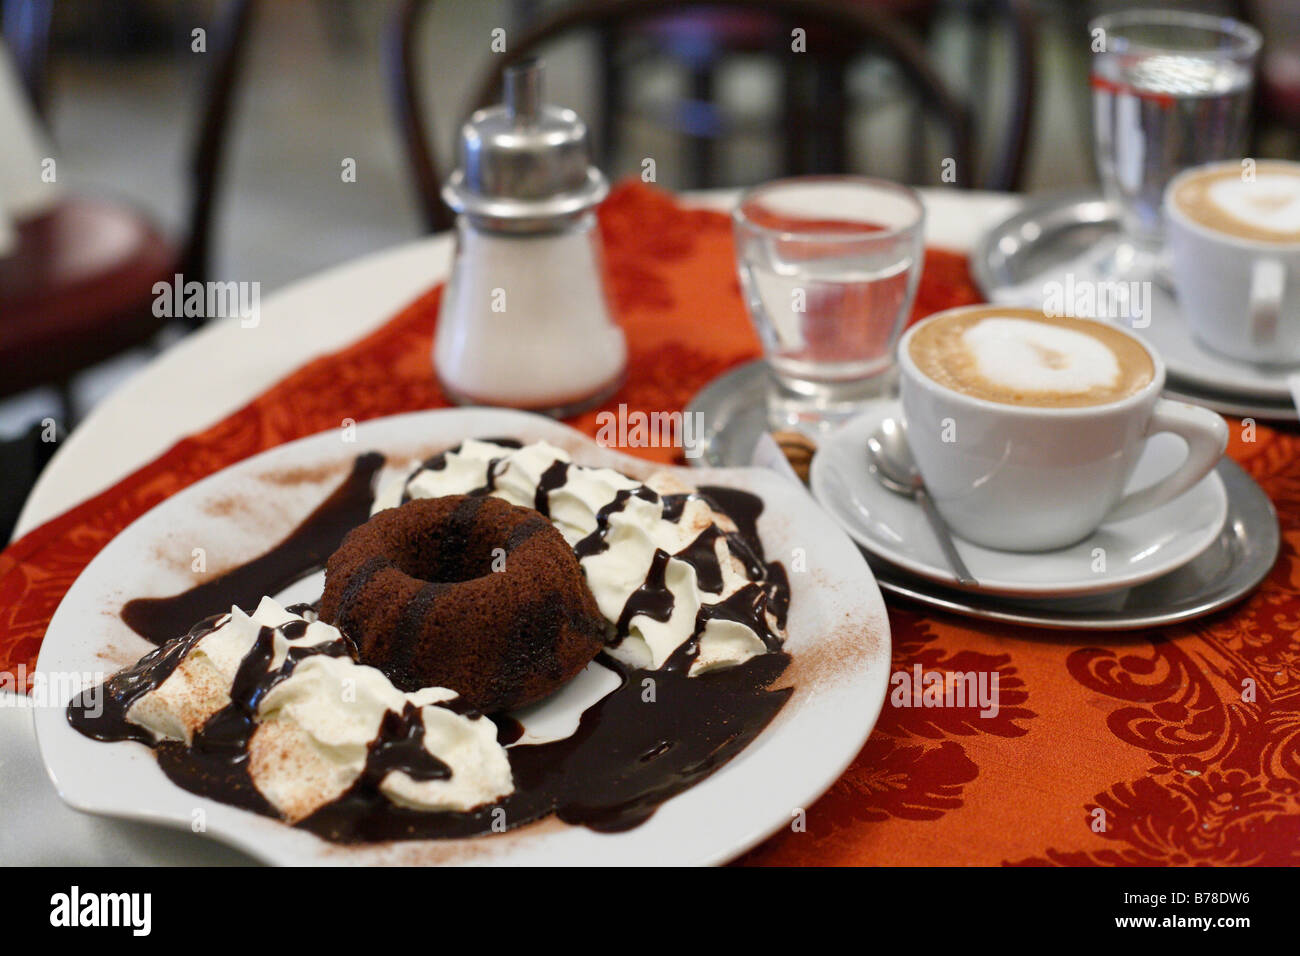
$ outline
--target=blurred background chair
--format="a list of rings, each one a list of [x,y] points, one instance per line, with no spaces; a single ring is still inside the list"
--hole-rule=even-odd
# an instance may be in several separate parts
[[[1229,13],[1256,26],[1265,37],[1261,58],[1256,101],[1256,124],[1254,132],[1254,152],[1258,155],[1294,154],[1300,150],[1300,0],[1236,0],[1228,9]]]
[[[53,0],[5,0],[0,7],[0,36],[4,37],[27,94],[38,115],[44,115],[47,86],[47,73]]]
[[[610,133],[606,137],[605,163],[617,162],[617,128],[623,121],[637,119],[628,90],[635,85],[636,64],[655,57],[676,59],[687,70],[687,95],[659,105],[651,118],[687,139],[691,154],[689,187],[702,188],[718,185],[715,145],[745,131],[745,124],[732,119],[716,99],[726,68],[738,59],[772,50],[774,38],[773,17],[762,9],[717,10],[703,3],[700,9],[671,12],[642,21],[599,27],[602,101],[598,124]],[[1024,171],[1026,137],[1032,112],[1037,49],[1032,12],[1027,3],[1016,0],[974,0],[953,6],[936,0],[841,0],[842,4],[891,19],[928,43],[941,21],[961,18],[966,25],[960,51],[962,71],[976,79],[966,100],[975,130],[989,130],[991,116],[980,106],[997,101],[990,95],[994,71],[987,68],[999,29],[1011,38],[1007,121],[980,139],[1003,139],[987,172],[976,177],[979,186],[996,189],[1017,189]],[[849,39],[813,21],[807,39],[816,57],[781,56],[778,64],[784,116],[784,170],[813,173],[842,171],[849,167],[853,105],[850,101],[850,71],[861,53]],[[789,27],[803,20],[805,13],[790,14]],[[920,136],[913,136],[912,149],[921,151]]]
[[[0,440],[0,460],[4,466],[0,471],[0,546],[8,542],[27,496],[37,476],[52,457],[63,435],[56,422],[50,421],[33,423],[22,435]]]
[[[172,238],[135,204],[71,192],[17,225],[17,249],[0,260],[0,398],[46,384],[55,386],[61,399],[63,424],[70,429],[77,417],[69,386],[74,375],[123,351],[148,342],[171,318],[154,316],[154,284],[180,273],[188,280],[206,281],[214,210],[237,76],[250,28],[253,0],[229,0],[208,38],[210,67],[195,115],[197,121],[190,160],[190,211],[183,234]],[[53,8],[51,0],[4,0],[3,19],[6,40],[39,116],[52,107],[47,78],[48,50]]]
[[[470,101],[475,108],[497,100],[503,67],[524,57],[545,52],[573,34],[589,35],[597,50],[594,88],[601,91],[595,110],[586,115],[612,175],[639,173],[642,156],[628,146],[627,130],[646,119],[678,138],[690,177],[674,186],[742,185],[779,175],[868,171],[917,183],[940,183],[941,158],[955,159],[956,185],[1012,188],[1023,176],[1034,103],[1036,46],[1032,12],[1019,0],[989,0],[969,9],[986,22],[1006,25],[1010,60],[1007,118],[985,175],[976,168],[971,104],[955,94],[936,70],[910,23],[925,23],[937,4],[912,0],[878,3],[813,0],[578,0],[543,12],[509,37],[506,52],[490,58],[490,69]],[[452,220],[438,193],[445,174],[430,136],[430,112],[422,93],[421,78],[437,66],[440,54],[421,42],[419,26],[434,5],[430,0],[402,0],[389,35],[389,80],[401,132],[427,227],[446,228]],[[740,115],[719,101],[731,66],[747,68],[739,84],[756,85],[756,60],[776,67],[775,93],[758,115]],[[869,135],[853,138],[857,108],[903,113],[906,146],[871,147]],[[740,137],[768,148],[766,164],[747,164],[748,174],[739,178],[729,171],[722,149]],[[665,72],[675,83],[664,97],[629,96],[629,91],[664,87]],[[928,145],[931,126],[942,134],[938,153]],[[861,96],[854,88],[852,69],[865,71]],[[445,127],[436,134],[449,140],[455,131]],[[975,72],[990,74],[981,62]]]
[[[66,431],[74,426],[78,411],[71,386],[75,375],[133,348],[151,343],[172,318],[154,315],[155,282],[172,282],[175,273],[196,281],[206,281],[214,212],[237,77],[250,28],[253,0],[229,0],[209,35],[211,58],[198,108],[189,168],[190,193],[186,226],[179,238],[170,236],[133,202],[61,191],[53,201],[15,224],[16,246],[0,258],[0,399],[50,385],[57,397],[55,414],[33,423],[17,435],[0,440],[0,543],[8,540],[29,491]],[[4,0],[0,27],[36,117],[45,118],[53,104],[48,81],[49,46],[54,10],[51,0]],[[181,319],[191,328],[201,320]]]
[[[263,300],[288,282],[407,240],[446,220],[438,203],[411,202],[410,129],[395,135],[391,97],[409,84],[431,159],[423,195],[436,197],[437,180],[450,169],[456,123],[481,101],[504,61],[490,51],[494,31],[505,28],[513,55],[523,40],[593,4],[593,0],[316,0],[255,5],[248,0],[0,0],[0,31],[57,149],[59,194],[72,203],[60,231],[49,224],[29,268],[0,263],[10,282],[89,276],[116,262],[118,281],[78,285],[94,308],[65,292],[37,298],[62,303],[78,334],[36,321],[0,373],[0,444],[0,460],[17,472],[52,451],[43,422],[85,413],[187,330],[131,308],[148,276],[168,277],[180,262],[189,277],[259,282]],[[551,100],[577,109],[592,125],[601,163],[612,177],[640,173],[643,157],[656,158],[658,184],[669,189],[746,185],[790,172],[838,169],[933,184],[953,137],[949,114],[965,117],[972,160],[958,169],[958,185],[1046,192],[1094,183],[1086,21],[1129,0],[829,0],[791,3],[645,3],[643,16],[569,28],[537,43],[547,60]],[[1265,33],[1256,154],[1299,158],[1300,0],[1141,0],[1142,5],[1203,9],[1249,19]],[[842,28],[844,8],[869,22],[870,43]],[[791,15],[806,31],[807,56],[790,56]],[[18,330],[12,300],[0,302],[0,355],[6,329]],[[394,75],[393,38],[409,44],[410,70]],[[197,27],[207,28],[207,53],[195,55],[190,38]],[[110,216],[122,233],[90,242]],[[225,242],[211,240],[218,211]],[[353,166],[357,175],[340,179],[340,163]],[[833,3],[832,20],[812,12]],[[399,14],[413,26],[394,33]],[[15,395],[23,383],[50,383]]]

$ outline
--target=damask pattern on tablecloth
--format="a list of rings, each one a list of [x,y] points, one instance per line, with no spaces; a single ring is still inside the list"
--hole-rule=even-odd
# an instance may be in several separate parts
[[[1250,602],[1190,626],[1144,635],[1046,635],[924,612],[911,605],[891,606],[893,672],[997,673],[1000,693],[997,716],[981,717],[969,707],[922,708],[886,705],[874,733],[839,781],[806,812],[803,831],[784,830],[746,856],[752,863],[891,863],[946,862],[1046,864],[1298,862],[1300,843],[1300,438],[1260,426],[1250,442],[1234,423],[1231,451],[1278,503],[1284,539],[1283,559]],[[189,438],[110,489],[35,530],[0,554],[0,670],[31,669],[50,616],[81,570],[110,539],[144,511],[207,474],[287,440],[382,415],[446,405],[431,376],[430,351],[440,294],[435,288],[356,345],[309,363],[221,422]],[[616,189],[599,213],[612,296],[629,341],[628,381],[604,408],[672,412],[723,371],[760,353],[740,297],[727,216],[683,209],[668,195],[633,183]],[[913,316],[978,300],[962,256],[929,249]],[[1008,834],[989,822],[988,807],[1023,800],[1017,809],[1023,853],[1006,851]],[[1055,758],[1077,785],[1068,795],[1039,782],[1035,768]],[[631,449],[661,461],[674,460],[672,448]],[[596,411],[570,422],[594,434]],[[1255,681],[1255,700],[1242,700],[1242,681]],[[1094,832],[1097,809],[1105,810],[1106,830]],[[1083,724],[1101,737],[1077,740]],[[943,833],[924,847],[917,834]]]
[[[1068,672],[1079,684],[1120,703],[1107,717],[1117,741],[1145,752],[1152,763],[1145,777],[1113,783],[1079,812],[1105,824],[1099,835],[1110,845],[1090,851],[1047,850],[1044,855],[1017,862],[1028,864],[1100,865],[1294,865],[1300,862],[1300,585],[1296,530],[1300,523],[1300,439],[1277,431],[1257,429],[1254,442],[1243,442],[1239,426],[1231,451],[1277,504],[1284,537],[1283,554],[1264,585],[1241,606],[1175,629],[1135,647],[1081,647],[1066,658]]]
[[[911,677],[918,665],[922,674],[998,674],[998,713],[983,717],[976,702],[956,707],[917,707],[922,690],[914,681],[891,681],[891,690],[872,735],[845,773],[813,807],[807,810],[802,829],[793,827],[775,836],[744,859],[746,863],[816,864],[826,862],[851,863],[856,857],[854,839],[862,833],[854,825],[889,820],[934,820],[963,806],[963,789],[979,777],[980,768],[969,756],[962,739],[981,734],[1012,738],[1028,733],[1037,715],[1026,706],[1030,695],[1008,654],[991,655],[974,649],[951,649],[933,624],[917,611],[891,608],[892,675]]]

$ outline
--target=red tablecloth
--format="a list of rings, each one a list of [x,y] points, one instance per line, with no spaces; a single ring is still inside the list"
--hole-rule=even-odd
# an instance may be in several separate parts
[[[1235,422],[1230,453],[1264,486],[1279,508],[1284,553],[1266,583],[1243,604],[1187,626],[1131,634],[1060,633],[979,623],[905,606],[891,607],[894,671],[998,672],[1001,707],[996,717],[982,718],[976,709],[895,707],[887,703],[875,731],[849,770],[806,815],[806,825],[777,835],[743,858],[752,863],[1042,864],[1300,863],[1300,575],[1296,549],[1300,508],[1300,446],[1295,435],[1259,427],[1249,442]],[[430,349],[439,291],[433,289],[363,341],[305,366],[226,419],[177,445],[112,488],[44,525],[0,553],[0,669],[32,668],[51,614],[80,571],[115,534],[156,503],[216,469],[283,442],[356,420],[446,404],[431,378]],[[609,403],[648,411],[680,409],[704,384],[760,351],[739,297],[728,218],[718,213],[684,209],[668,196],[636,184],[618,188],[600,211],[615,304],[627,331],[631,353],[628,383]],[[914,315],[978,300],[962,256],[930,249]],[[594,412],[570,423],[594,432]],[[670,449],[643,449],[648,457],[668,458]]]

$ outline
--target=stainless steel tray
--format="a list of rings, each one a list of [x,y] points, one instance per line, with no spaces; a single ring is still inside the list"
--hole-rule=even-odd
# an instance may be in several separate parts
[[[1263,399],[1250,399],[1201,388],[1172,377],[1168,379],[1163,393],[1166,397],[1206,407],[1223,414],[1243,418],[1253,418],[1279,422],[1300,422],[1300,415],[1292,402],[1275,402]]]
[[[1010,599],[954,591],[913,575],[865,552],[882,591],[942,610],[976,618],[1051,629],[1100,630],[1132,630],[1164,626],[1201,617],[1232,604],[1251,592],[1274,566],[1281,545],[1276,511],[1260,487],[1237,465],[1226,458],[1216,467],[1228,494],[1228,514],[1222,531],[1212,546],[1187,565],[1136,587],[1087,598],[1040,600]],[[767,369],[763,362],[751,362],[719,378],[695,396],[686,411],[703,415],[704,452],[692,462],[704,466],[742,466],[751,464],[757,441],[766,428],[765,412]]]

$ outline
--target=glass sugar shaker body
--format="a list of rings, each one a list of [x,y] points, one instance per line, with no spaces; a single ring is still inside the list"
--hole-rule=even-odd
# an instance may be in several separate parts
[[[433,353],[434,370],[445,393],[458,403],[516,407],[565,417],[600,403],[618,388],[625,372],[627,351],[623,332],[613,319],[604,284],[594,207],[609,193],[604,175],[590,164],[586,127],[573,111],[541,103],[542,65],[534,59],[510,68],[505,73],[505,104],[477,111],[461,129],[460,166],[445,185],[442,196],[458,215],[453,272],[442,297]]]

